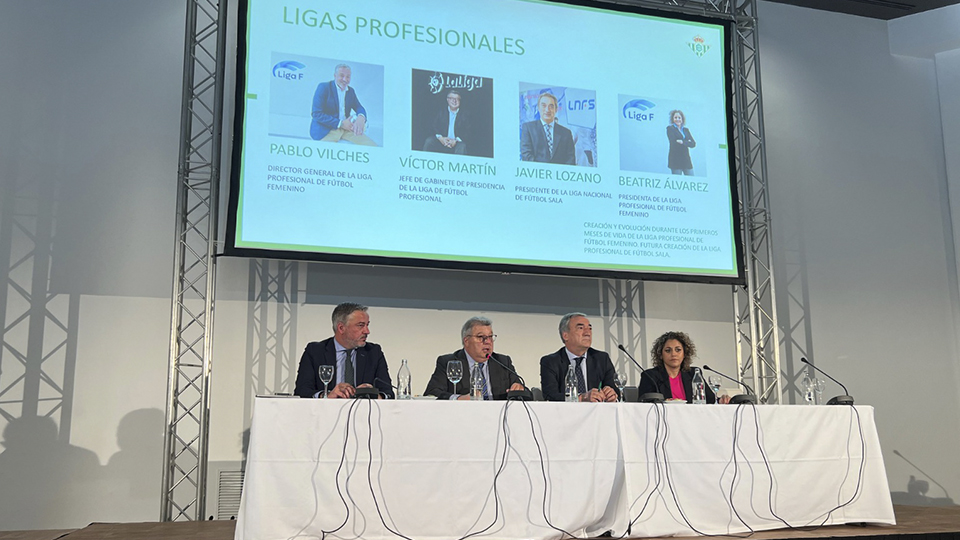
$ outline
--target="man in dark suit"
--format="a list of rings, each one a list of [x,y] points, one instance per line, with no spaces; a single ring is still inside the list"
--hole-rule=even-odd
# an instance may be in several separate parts
[[[342,303],[335,307],[332,316],[334,336],[319,342],[312,342],[307,345],[300,361],[296,382],[295,394],[303,398],[320,397],[324,394],[324,385],[318,373],[321,365],[333,366],[334,373],[331,381],[327,385],[328,398],[350,398],[355,395],[357,387],[376,387],[384,397],[394,398],[387,362],[380,346],[366,341],[369,331],[370,320],[367,307],[353,303]]]
[[[459,92],[452,90],[447,93],[446,100],[447,105],[438,115],[432,127],[434,134],[428,137],[424,143],[423,150],[428,152],[445,153],[460,155],[466,155],[467,144],[465,141],[471,138],[471,128],[465,113],[461,109],[461,96]]]
[[[319,84],[315,92],[312,104],[312,119],[310,127],[311,139],[329,142],[337,142],[344,140],[356,144],[371,146],[378,145],[364,133],[366,121],[366,111],[359,101],[354,88],[349,86],[351,79],[351,67],[345,64],[340,64],[335,67],[333,80]]]
[[[544,93],[539,96],[538,103],[539,120],[523,123],[521,134],[521,161],[527,161],[575,165],[575,145],[571,131],[567,128],[559,125],[556,120],[556,113],[558,109],[558,102],[556,97],[549,93]]]
[[[592,326],[584,313],[570,313],[562,317],[559,326],[560,336],[565,346],[555,353],[542,357],[540,361],[541,388],[545,399],[549,401],[564,401],[566,392],[566,378],[569,369],[577,369],[579,401],[604,402],[615,402],[618,398],[615,380],[616,372],[611,359],[607,353],[592,348]]]
[[[436,367],[423,395],[432,395],[440,399],[452,399],[469,400],[473,382],[472,376],[475,368],[479,368],[484,399],[505,400],[508,391],[524,389],[509,356],[493,353],[495,337],[492,330],[492,320],[479,316],[468,319],[461,329],[463,348],[451,354],[443,355],[438,358]],[[447,366],[450,361],[459,362],[462,368],[462,380],[454,386],[447,377]]]

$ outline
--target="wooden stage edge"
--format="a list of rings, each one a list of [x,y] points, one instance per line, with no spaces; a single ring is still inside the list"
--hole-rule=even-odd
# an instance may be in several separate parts
[[[907,537],[911,540],[960,540],[960,506],[938,507],[894,506],[897,522],[895,526],[868,525],[864,526],[844,525],[828,526],[816,529],[782,529],[755,533],[749,538],[760,540],[785,540],[798,539],[807,540],[821,538],[866,540],[870,538],[881,540],[893,540],[899,537]],[[81,529],[69,530],[0,531],[0,540],[233,540],[236,521],[204,521],[199,522],[151,523],[95,523]],[[731,539],[744,537],[718,536],[711,538]]]

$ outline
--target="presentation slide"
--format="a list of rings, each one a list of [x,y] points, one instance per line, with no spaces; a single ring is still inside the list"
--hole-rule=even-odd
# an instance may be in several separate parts
[[[407,265],[556,274],[736,282],[742,278],[739,234],[731,166],[725,24],[704,19],[687,20],[583,5],[527,0],[326,0],[248,0],[241,10],[238,101],[227,254],[251,254]]]

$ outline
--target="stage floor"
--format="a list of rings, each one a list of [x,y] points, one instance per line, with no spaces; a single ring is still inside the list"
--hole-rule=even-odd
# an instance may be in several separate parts
[[[834,539],[875,537],[884,540],[892,540],[896,537],[910,536],[912,540],[943,540],[960,539],[960,506],[937,507],[894,506],[897,522],[896,526],[855,526],[849,525],[824,527],[814,530],[791,530],[785,529],[755,533],[749,538],[761,540],[778,540],[828,538]],[[14,531],[0,532],[0,540],[182,540],[233,540],[236,521],[205,521],[199,522],[156,523],[95,523],[81,529],[68,530]],[[718,536],[712,538],[743,538]]]

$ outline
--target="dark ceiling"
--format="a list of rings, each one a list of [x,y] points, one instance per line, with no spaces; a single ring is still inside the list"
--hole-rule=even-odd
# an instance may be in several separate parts
[[[779,3],[843,13],[884,20],[889,20],[946,6],[960,3],[960,0],[770,0]]]

